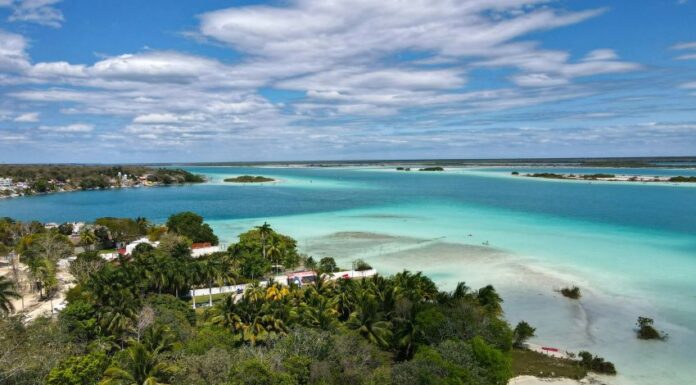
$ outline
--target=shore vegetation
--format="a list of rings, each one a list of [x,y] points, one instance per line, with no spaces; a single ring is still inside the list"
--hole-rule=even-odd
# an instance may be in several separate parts
[[[0,165],[0,178],[9,179],[11,184],[0,189],[0,196],[8,197],[58,192],[103,189],[146,186],[170,185],[205,182],[205,178],[182,169],[168,168],[158,168],[142,166],[102,166],[80,165]]]
[[[259,183],[272,182],[276,179],[260,176],[242,175],[237,177],[229,178],[224,179],[224,182],[237,183]]]
[[[104,260],[99,249],[117,247],[131,239],[152,234],[152,228],[163,228],[142,218],[103,218],[84,226],[78,238],[83,245],[69,267],[73,285],[64,288],[65,306],[56,316],[40,316],[30,320],[7,305],[0,319],[0,382],[20,385],[173,384],[200,385],[267,384],[301,385],[310,384],[393,384],[404,385],[437,384],[502,385],[538,358],[514,348],[533,336],[535,329],[523,321],[513,330],[503,317],[501,297],[491,284],[475,291],[462,282],[452,292],[441,291],[431,279],[419,272],[403,271],[391,276],[376,275],[365,279],[331,278],[329,274],[339,269],[333,257],[323,257],[318,260],[298,254],[295,239],[275,231],[268,222],[249,230],[225,251],[194,258],[191,252],[191,242],[217,242],[217,238],[199,215],[188,212],[171,215],[159,237],[159,246],[141,243],[130,254]],[[60,229],[3,219],[0,234],[2,245],[17,252],[23,264],[36,267],[36,278],[45,294],[55,285],[49,282],[58,262],[75,253]],[[593,356],[587,369],[582,362],[545,359],[544,364],[568,369],[549,372],[579,378],[584,371],[602,367]],[[318,273],[314,281],[296,284],[273,281],[275,275],[292,272],[302,264]],[[241,291],[213,295],[214,287],[246,283]],[[198,296],[195,310],[189,294],[192,288],[208,291],[207,300]],[[3,299],[14,297],[12,285],[1,283]],[[370,269],[368,262],[356,261],[356,269]]]

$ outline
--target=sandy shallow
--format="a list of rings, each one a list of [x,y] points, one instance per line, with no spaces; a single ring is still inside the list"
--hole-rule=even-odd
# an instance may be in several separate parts
[[[302,245],[303,251],[315,256],[333,256],[341,266],[348,266],[357,258],[364,259],[383,274],[392,274],[403,270],[420,271],[433,278],[441,289],[450,290],[461,280],[474,289],[493,284],[503,297],[506,319],[513,325],[524,319],[539,329],[533,343],[575,353],[585,349],[617,364],[619,375],[600,379],[595,376],[582,383],[615,384],[653,383],[678,383],[687,374],[673,371],[668,368],[650,368],[639,363],[645,360],[654,360],[660,356],[675,356],[677,347],[666,343],[646,344],[636,339],[632,328],[636,314],[650,314],[651,308],[636,298],[617,296],[596,289],[570,271],[561,271],[548,268],[534,261],[495,247],[478,244],[468,245],[437,238],[430,239],[391,235],[373,232],[338,232],[313,238]],[[558,293],[559,288],[578,284],[582,289],[582,299],[568,300]],[[571,380],[559,380],[555,382],[531,377],[517,379],[513,384],[577,384]],[[677,354],[678,360],[686,359],[683,354]]]

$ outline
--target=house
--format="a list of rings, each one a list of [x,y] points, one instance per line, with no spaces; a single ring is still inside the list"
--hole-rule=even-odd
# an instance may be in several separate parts
[[[0,188],[8,188],[12,187],[12,178],[0,178]]]
[[[221,251],[219,244],[214,246],[209,242],[202,242],[200,243],[193,243],[191,247],[191,252],[192,257],[196,258],[207,255],[217,252]]]
[[[313,271],[302,271],[298,272],[291,273],[287,275],[287,281],[286,281],[288,285],[293,284],[300,286],[304,285],[304,284],[316,282],[317,278],[317,273]],[[280,282],[283,283],[285,282]]]
[[[327,275],[330,280],[345,279],[364,278],[371,277],[377,274],[377,271],[374,269],[370,269],[368,270],[364,270],[360,271],[356,270],[341,271],[328,274]]]
[[[144,237],[125,245],[125,254],[127,255],[131,255],[134,249],[140,244],[146,243],[155,248],[159,246],[159,241],[153,242],[151,242],[148,238]]]

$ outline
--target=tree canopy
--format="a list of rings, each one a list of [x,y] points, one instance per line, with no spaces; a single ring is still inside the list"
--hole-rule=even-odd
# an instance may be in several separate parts
[[[218,237],[213,232],[209,225],[204,223],[202,217],[192,212],[182,212],[171,216],[170,216],[166,224],[167,227],[170,231],[188,238],[192,241],[197,243],[202,242],[208,242],[214,245],[219,243]]]

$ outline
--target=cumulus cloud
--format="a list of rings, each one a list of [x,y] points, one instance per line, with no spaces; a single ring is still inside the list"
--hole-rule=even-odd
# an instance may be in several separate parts
[[[16,34],[4,31],[0,28],[0,72],[6,71],[13,72],[29,69],[30,65],[28,54],[26,53],[27,43],[23,36]]]
[[[468,127],[474,117],[503,120],[519,109],[604,94],[610,85],[579,80],[605,74],[628,73],[644,69],[639,64],[622,59],[615,50],[600,47],[584,52],[546,48],[540,43],[529,39],[528,35],[580,23],[606,12],[605,8],[570,12],[547,0],[495,0],[463,1],[441,0],[385,1],[352,0],[337,1],[293,0],[270,6],[238,6],[199,15],[198,36],[233,50],[239,55],[233,62],[166,49],[116,54],[85,63],[62,61],[32,62],[27,53],[27,42],[21,35],[0,31],[0,84],[6,87],[2,96],[26,110],[48,106],[78,122],[88,116],[110,122],[92,134],[95,139],[110,143],[148,143],[153,150],[205,142],[234,143],[237,148],[258,148],[261,141],[269,151],[303,151],[305,145],[345,148],[380,143],[397,146],[424,140],[415,134],[401,135],[413,127],[425,134],[443,126]],[[53,113],[43,114],[39,131],[75,137],[95,131],[92,124],[49,125]],[[430,140],[461,142],[463,136],[433,135]],[[56,1],[33,1],[34,5],[55,9]],[[292,99],[273,98],[279,93],[292,93]],[[53,27],[63,22],[58,11]]]

